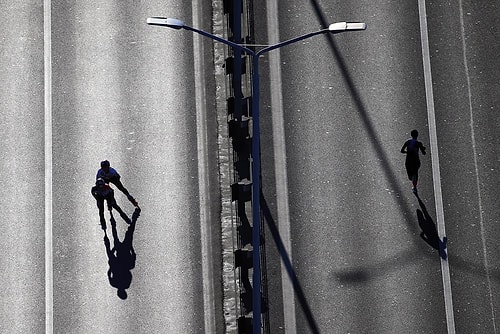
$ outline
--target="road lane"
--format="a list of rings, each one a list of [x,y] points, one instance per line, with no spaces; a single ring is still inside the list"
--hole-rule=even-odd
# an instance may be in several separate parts
[[[426,107],[428,116],[429,144],[429,150],[432,154],[431,159],[432,165],[433,187],[435,200],[436,214],[436,244],[440,253],[440,257],[444,299],[447,329],[447,333],[455,333],[455,326],[450,271],[446,245],[447,241],[444,214],[440,168],[436,120],[434,102],[433,85],[429,45],[426,5],[425,0],[420,0],[418,4],[419,6],[419,14],[422,54],[422,60],[424,76],[424,83],[426,95]],[[425,219],[425,214],[423,219],[419,215],[419,223]]]
[[[487,1],[473,4],[461,1],[451,4],[441,5],[429,4],[430,19],[432,65],[435,76],[435,90],[439,142],[441,147],[443,190],[449,247],[456,326],[457,332],[498,333],[498,293],[500,286],[498,260],[498,235],[499,209],[496,203],[498,198],[499,163],[498,112],[500,82],[498,81],[500,64],[497,55],[499,51],[497,23],[500,18],[497,1]]]
[[[0,333],[39,333],[45,330],[45,301],[44,220],[44,107],[43,8],[39,1],[9,1],[0,5],[0,27],[2,31],[2,38],[0,46],[0,124],[2,129],[0,151],[0,207],[2,211],[2,223],[0,229],[0,251],[2,255],[0,261],[0,282],[2,286],[2,307],[0,313]]]
[[[366,3],[322,7],[317,4],[299,4],[290,2],[280,5],[280,40],[316,29],[310,22],[319,22],[323,16],[331,20],[365,21],[369,28],[366,32],[342,34],[335,37],[333,48],[326,39],[316,38],[281,50],[283,93],[287,153],[293,261],[304,296],[296,299],[297,333],[342,331],[363,332],[439,332],[446,329],[438,254],[421,239],[416,210],[420,208],[404,172],[404,157],[398,151],[413,127],[421,129],[421,140],[427,143],[425,95],[423,82],[417,5],[388,2],[375,8]],[[432,180],[429,161],[424,158],[420,189],[422,201],[428,211],[433,212]],[[278,263],[268,259],[268,268]]]
[[[192,35],[148,26],[144,22],[148,16],[167,14],[190,21],[192,16],[190,4],[169,3],[169,13],[165,13],[165,2],[157,2],[138,5],[115,3],[86,3],[70,4],[61,2],[53,5],[54,119],[54,214],[54,327],[57,332],[95,332],[104,333],[147,332],[198,333],[204,331],[204,296],[201,259],[200,214],[196,120],[196,94],[194,86]],[[108,159],[121,174],[123,183],[138,200],[142,209],[133,237],[133,245],[137,256],[127,300],[118,299],[116,288],[111,287],[106,276],[108,266],[102,231],[98,225],[97,207],[89,192],[101,159]],[[117,189],[116,200],[130,216],[134,208]],[[123,238],[127,225],[117,216],[118,237]],[[203,16],[210,18],[209,8],[204,8]],[[113,242],[108,223],[108,235]]]
[[[369,4],[327,7],[313,1],[308,5],[291,3],[280,4],[280,41],[312,29],[299,24],[332,17],[338,20],[365,21],[369,29],[360,36],[336,36],[333,54],[340,69],[334,69],[325,46],[312,40],[280,51],[286,131],[287,162],[294,263],[304,295],[295,289],[298,332],[328,332],[336,330],[396,332],[446,332],[441,276],[437,253],[419,238],[418,211],[430,213],[427,218],[436,223],[429,156],[423,158],[420,190],[421,204],[408,192],[402,160],[397,153],[409,130],[414,127],[421,129],[421,140],[429,146],[418,20],[416,4],[388,2],[371,9]],[[498,250],[495,242],[498,238],[498,158],[497,113],[498,97],[498,4],[493,1],[472,4],[461,2],[451,4],[427,3],[438,139],[447,231],[449,260],[457,332],[489,333],[498,331]],[[277,269],[280,255],[268,245],[274,242],[269,236],[267,244],[270,292],[270,309],[273,332],[283,332],[288,322],[276,299],[281,275]],[[263,152],[264,194],[275,216],[279,216],[274,198],[281,195],[273,189],[275,180],[273,150],[266,146]],[[271,109],[267,106],[268,116],[263,112],[263,142],[273,140]],[[257,27],[257,44],[265,44],[267,33]],[[263,93],[263,110],[272,97]],[[388,229],[384,221],[396,222],[396,229]],[[256,27],[272,23],[264,22],[257,16]],[[377,165],[383,169],[367,173],[367,169]],[[356,113],[359,119],[346,116],[345,111]],[[355,225],[350,230],[341,223]]]
[[[281,267],[281,281],[283,297],[283,323],[288,333],[295,334],[296,325],[295,312],[295,300],[293,290],[293,276],[286,263],[292,263],[292,255],[290,229],[290,212],[288,204],[288,184],[287,169],[282,167],[287,165],[285,134],[282,93],[281,62],[280,51],[276,50],[268,55],[269,61],[269,85],[274,88],[270,93],[271,122],[272,126],[271,130],[273,142],[274,168],[274,174],[276,181],[276,190],[271,192],[271,194],[280,194],[276,198],[276,211],[275,215],[277,219],[279,232],[285,253],[281,255],[283,263]],[[267,22],[274,22],[278,20],[278,1],[268,1]],[[279,36],[279,32],[270,25],[268,25],[268,40],[269,44],[276,44],[280,42]],[[271,166],[263,165],[269,169]]]

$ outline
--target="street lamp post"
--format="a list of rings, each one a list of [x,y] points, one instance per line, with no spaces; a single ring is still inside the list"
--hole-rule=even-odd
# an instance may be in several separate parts
[[[183,21],[174,18],[156,17],[151,17],[147,19],[147,24],[172,28],[177,30],[184,29],[197,33],[249,54],[252,58],[252,155],[252,225],[253,265],[253,320],[252,322],[254,334],[261,333],[261,281],[260,258],[260,174],[260,140],[259,89],[259,57],[265,53],[284,46],[324,33],[339,33],[347,31],[366,30],[366,24],[358,22],[341,22],[330,24],[327,28],[306,34],[272,45],[266,47],[256,52],[243,45],[238,44],[207,32],[185,25]]]

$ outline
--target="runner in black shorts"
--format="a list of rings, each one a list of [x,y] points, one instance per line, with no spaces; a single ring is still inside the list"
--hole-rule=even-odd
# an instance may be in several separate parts
[[[419,152],[420,150],[424,156],[426,153],[426,149],[421,142],[417,140],[418,136],[418,130],[412,130],[410,139],[406,141],[401,149],[401,153],[406,153],[406,158],[405,165],[409,180],[412,181],[413,187],[413,192],[417,194],[418,172],[421,164],[419,157]]]

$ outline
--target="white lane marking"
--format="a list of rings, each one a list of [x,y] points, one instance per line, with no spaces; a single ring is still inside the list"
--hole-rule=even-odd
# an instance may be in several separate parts
[[[432,169],[437,221],[438,236],[442,240],[446,236],[442,195],[438,148],[434,104],[432,81],[430,58],[429,47],[425,0],[419,0],[418,4],[419,8],[419,13],[422,53],[423,60],[424,76],[428,117],[431,152]],[[455,327],[449,264],[447,260],[440,257],[444,293],[445,307],[448,334],[455,334]],[[447,249],[443,250],[447,253]]]
[[[194,70],[195,84],[196,117],[197,139],[198,167],[200,218],[201,237],[203,290],[205,333],[216,333],[215,301],[213,276],[213,271],[211,227],[211,202],[209,188],[209,180],[207,142],[207,126],[206,113],[208,112],[206,106],[206,87],[204,66],[202,62],[204,51],[202,36],[194,33],[193,40]],[[193,15],[193,23],[195,27],[202,27],[202,22],[201,15],[202,7],[201,2],[197,0],[193,0],[192,5]]]
[[[43,10],[44,12],[44,119],[45,131],[44,129],[45,145],[44,153],[45,161],[45,330],[46,334],[53,334],[53,261],[52,250],[53,246],[52,241],[52,74],[51,51],[51,0],[44,0]]]
[[[493,297],[491,279],[491,275],[488,262],[484,222],[483,208],[482,201],[480,184],[479,171],[477,157],[478,157],[476,145],[474,123],[471,86],[467,56],[463,6],[463,1],[459,0],[460,21],[461,27],[462,49],[463,59],[467,84],[469,109],[470,113],[470,122],[471,138],[474,162],[478,200],[480,223],[480,230],[483,252],[484,265],[485,269],[488,287],[489,300],[492,318],[492,322],[494,333],[497,333],[495,317],[495,310],[493,301]]]
[[[268,54],[269,60],[271,96],[272,125],[273,133],[273,142],[275,169],[278,224],[279,231],[283,244],[291,263],[292,263],[290,223],[287,175],[287,168],[284,123],[281,76],[281,63],[279,50],[275,50]],[[284,319],[285,329],[286,333],[292,334],[296,333],[295,303],[294,290],[292,282],[282,260],[281,267]],[[269,23],[278,22],[278,5],[277,0],[267,0],[267,15],[269,44],[279,43],[279,32],[276,26]]]

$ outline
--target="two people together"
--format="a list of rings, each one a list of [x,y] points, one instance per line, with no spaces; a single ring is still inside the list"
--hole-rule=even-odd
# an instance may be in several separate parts
[[[126,195],[128,199],[135,207],[139,208],[137,202],[134,198],[123,185],[120,180],[121,177],[115,169],[111,167],[108,159],[101,162],[101,167],[98,171],[96,177],[96,182],[94,187],[92,187],[91,192],[92,196],[96,199],[99,211],[100,223],[103,230],[106,229],[106,223],[104,215],[104,203],[106,200],[108,209],[110,211],[114,208],[119,213],[123,220],[129,224],[132,223],[130,219],[118,205],[114,197],[114,190],[110,187],[109,183],[113,184]]]
[[[91,190],[91,194],[96,200],[99,213],[101,226],[104,231],[104,242],[108,259],[109,268],[107,274],[109,282],[112,287],[116,288],[118,297],[122,299],[127,299],[127,290],[130,286],[132,279],[131,269],[135,268],[136,254],[134,250],[132,241],[136,223],[141,211],[136,200],[130,194],[121,182],[119,173],[114,168],[110,167],[109,161],[105,160],[101,162],[101,167],[97,172],[95,185]],[[114,190],[110,187],[110,183],[114,184],[119,190],[125,194],[130,202],[136,207],[131,220],[118,205],[114,197]],[[129,225],[124,240],[120,242],[117,233],[115,220],[112,211],[113,208],[117,211],[125,222]],[[106,232],[106,221],[104,217],[105,201],[110,212],[110,221],[112,229],[113,241],[113,248]]]

